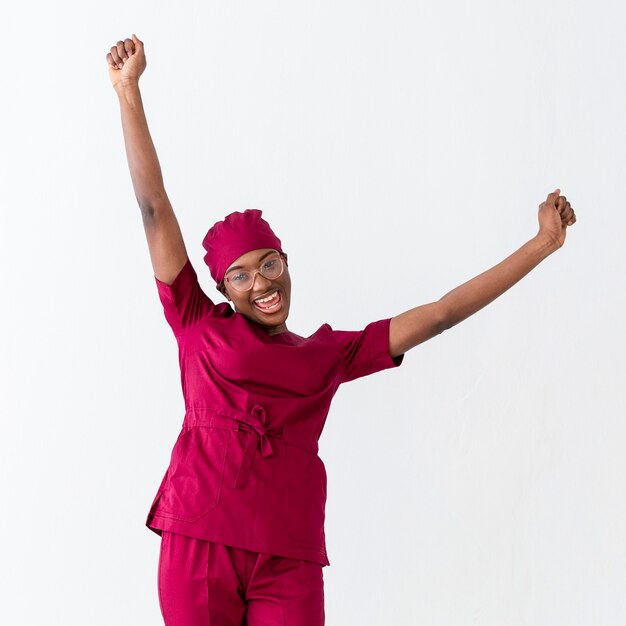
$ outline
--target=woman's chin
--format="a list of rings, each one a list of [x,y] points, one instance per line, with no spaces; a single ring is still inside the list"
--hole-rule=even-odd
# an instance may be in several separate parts
[[[279,311],[274,315],[262,314],[256,313],[254,317],[255,321],[268,330],[276,329],[278,333],[282,331],[288,317],[288,310],[284,310]]]

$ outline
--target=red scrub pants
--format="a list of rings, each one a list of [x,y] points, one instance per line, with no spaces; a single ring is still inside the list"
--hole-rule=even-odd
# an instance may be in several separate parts
[[[323,626],[325,621],[322,565],[314,562],[250,551],[169,532],[163,530],[158,567],[158,591],[161,610],[166,626]]]

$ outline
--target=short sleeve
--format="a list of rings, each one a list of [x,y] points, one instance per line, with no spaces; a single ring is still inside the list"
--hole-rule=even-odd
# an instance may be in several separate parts
[[[196,323],[209,314],[216,308],[214,303],[203,291],[198,281],[197,275],[191,261],[188,259],[173,282],[169,285],[155,277],[159,297],[163,307],[166,319],[176,336],[186,334]]]
[[[394,358],[391,357],[389,345],[389,330],[391,318],[371,322],[361,331],[343,331],[339,330],[333,331],[333,335],[340,345],[342,363],[340,383],[348,382],[355,379],[369,375],[382,370],[397,367],[403,362],[404,353]]]

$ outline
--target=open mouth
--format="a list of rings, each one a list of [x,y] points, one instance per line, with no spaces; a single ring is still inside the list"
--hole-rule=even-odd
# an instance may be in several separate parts
[[[273,313],[280,309],[282,305],[282,299],[281,294],[279,290],[275,290],[272,294],[263,298],[259,299],[253,301],[253,306],[264,313]]]

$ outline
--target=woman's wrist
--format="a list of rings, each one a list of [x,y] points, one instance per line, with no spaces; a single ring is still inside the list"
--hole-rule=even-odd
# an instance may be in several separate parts
[[[115,84],[114,88],[119,97],[123,97],[129,92],[135,92],[139,91],[139,87],[138,78],[126,78],[122,79]]]
[[[548,256],[560,248],[559,242],[552,236],[540,230],[536,236],[533,239],[544,258]]]

